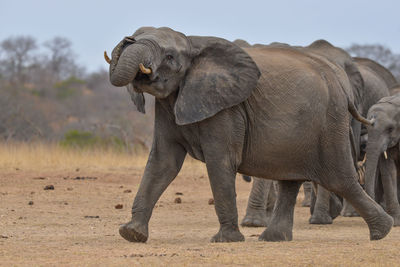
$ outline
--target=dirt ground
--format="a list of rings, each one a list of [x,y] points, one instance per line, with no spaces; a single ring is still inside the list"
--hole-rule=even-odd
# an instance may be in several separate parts
[[[123,165],[90,167],[67,166],[63,169],[46,168],[35,170],[27,170],[22,163],[17,167],[12,164],[0,167],[0,266],[26,265],[43,266],[51,265],[110,266],[137,265],[142,266],[215,266],[226,265],[251,266],[358,265],[395,266],[400,264],[400,228],[393,228],[389,235],[383,240],[371,242],[367,226],[361,218],[337,218],[332,225],[321,226],[308,224],[309,209],[299,206],[304,194],[300,194],[295,211],[293,242],[266,243],[258,241],[258,235],[264,230],[260,228],[240,228],[246,239],[245,242],[216,244],[210,243],[210,238],[218,231],[218,222],[213,205],[207,204],[212,195],[205,169],[203,165],[192,160],[186,161],[182,171],[162,196],[155,208],[150,222],[148,242],[144,244],[130,243],[121,238],[118,233],[119,225],[129,220],[131,206],[143,172],[145,160],[134,162],[131,167]],[[251,185],[238,177],[237,182],[237,196],[239,219],[243,218]],[[48,185],[53,185],[55,190],[43,190]],[[181,197],[182,203],[174,203],[177,197]],[[115,208],[120,204],[122,208]]]

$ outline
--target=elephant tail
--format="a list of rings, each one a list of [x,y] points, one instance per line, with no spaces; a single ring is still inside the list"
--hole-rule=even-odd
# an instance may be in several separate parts
[[[251,182],[251,176],[243,175],[242,176],[243,180],[247,182]]]
[[[369,120],[365,118],[361,115],[360,115],[358,111],[354,105],[355,104],[350,101],[348,101],[348,109],[351,114],[353,117],[353,118],[367,126],[372,125],[372,122]]]

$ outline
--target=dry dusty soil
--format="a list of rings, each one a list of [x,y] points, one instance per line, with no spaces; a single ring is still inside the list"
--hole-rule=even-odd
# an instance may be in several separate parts
[[[361,218],[337,218],[332,225],[319,226],[308,224],[309,210],[299,205],[303,196],[300,192],[295,214],[293,241],[289,242],[268,243],[258,241],[258,235],[264,230],[260,228],[240,228],[246,239],[246,242],[215,244],[209,242],[211,236],[218,231],[218,222],[213,206],[208,203],[212,196],[206,172],[202,165],[193,161],[187,161],[179,175],[163,195],[157,204],[150,222],[150,234],[147,244],[130,243],[121,238],[118,233],[119,224],[129,221],[130,215],[130,208],[142,175],[144,164],[132,167],[103,168],[100,170],[80,168],[82,169],[29,171],[20,168],[0,172],[0,266],[7,266],[56,266],[64,265],[95,266],[122,266],[127,265],[150,266],[233,266],[283,266],[337,265],[356,266],[360,265],[391,266],[400,266],[400,228],[393,228],[389,235],[383,240],[371,242],[367,226]],[[237,194],[239,218],[243,217],[251,184],[237,177]],[[54,190],[43,190],[48,185],[54,186]],[[174,203],[177,197],[181,197],[181,203]]]

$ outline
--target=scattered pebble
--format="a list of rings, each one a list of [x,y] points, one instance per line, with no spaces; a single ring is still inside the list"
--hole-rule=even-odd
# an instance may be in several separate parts
[[[88,215],[84,216],[84,218],[101,218],[98,216],[93,216]]]
[[[125,186],[122,185],[118,188],[123,188]]]
[[[127,189],[122,192],[124,193],[131,193],[132,191],[133,190]]]
[[[80,170],[80,168],[76,168],[76,170],[74,171],[79,172]]]
[[[0,235],[0,239],[1,238],[7,239],[8,237],[9,236]]]
[[[181,192],[176,192],[175,195],[183,195],[183,193]]]
[[[212,198],[211,197],[208,201],[209,206],[210,205],[214,205],[214,199]]]
[[[54,188],[55,190],[54,185],[48,185],[44,187],[44,190],[54,190]]]
[[[123,207],[123,205],[121,204],[117,204],[115,207],[115,209],[122,209]]]
[[[32,195],[36,193],[33,191],[29,193]]]
[[[182,204],[182,199],[180,197],[176,197],[178,198],[175,198],[174,203],[180,204],[181,202]]]
[[[72,188],[67,188],[68,191],[72,191],[74,189]]]
[[[97,180],[97,177],[88,177],[78,176],[76,177],[71,179],[74,180]]]
[[[35,177],[32,179],[39,180],[44,180],[48,178],[44,177]]]
[[[29,201],[28,204],[29,205],[33,205],[35,203],[33,201]]]

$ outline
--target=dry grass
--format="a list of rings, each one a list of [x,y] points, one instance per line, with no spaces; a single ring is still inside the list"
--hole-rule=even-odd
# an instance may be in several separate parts
[[[308,225],[309,212],[307,208],[296,205],[293,241],[273,243],[259,242],[256,237],[264,230],[259,228],[240,228],[246,239],[245,243],[209,244],[209,238],[218,231],[218,222],[213,206],[208,204],[208,199],[212,196],[204,164],[188,159],[179,175],[163,194],[154,209],[149,229],[150,237],[146,244],[128,243],[118,235],[118,225],[129,220],[131,205],[142,175],[147,155],[133,155],[117,153],[112,151],[68,151],[54,145],[18,145],[0,146],[0,266],[133,266],[315,266],[398,266],[400,261],[400,228],[395,228],[384,240],[369,242],[368,229],[362,218],[337,218],[332,225]],[[237,178],[237,199],[239,219],[244,216],[251,184]],[[177,192],[181,192],[182,204],[173,203]],[[79,180],[73,178],[78,175],[97,179]],[[42,190],[48,184],[53,184],[56,190]],[[123,204],[123,209],[115,209],[115,204]],[[34,205],[27,205],[32,200]]]
[[[134,154],[119,152],[112,149],[70,149],[63,147],[58,144],[33,143],[29,144],[25,143],[14,143],[8,144],[0,143],[0,170],[5,171],[9,171],[17,169],[29,171],[37,171],[56,170],[60,171],[81,168],[88,170],[108,171],[117,170],[125,170],[133,167],[144,166],[147,160],[147,153],[145,152]]]

